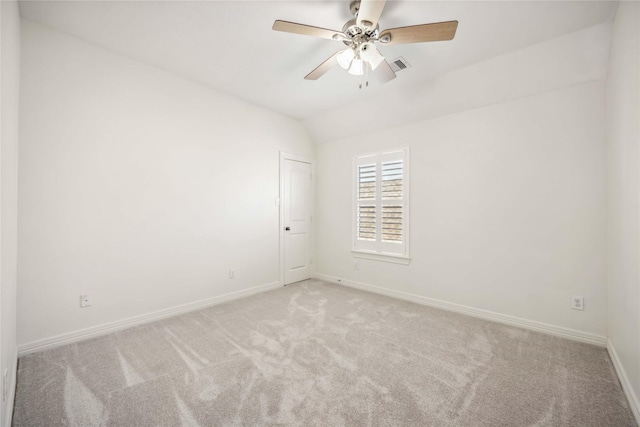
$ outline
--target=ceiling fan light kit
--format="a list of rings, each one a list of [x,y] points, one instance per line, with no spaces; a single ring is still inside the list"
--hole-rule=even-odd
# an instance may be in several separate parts
[[[336,53],[326,60],[304,78],[308,80],[316,80],[326,73],[336,64],[352,75],[360,76],[367,75],[369,70],[378,70],[377,74],[383,83],[394,79],[396,74],[374,43],[388,45],[453,40],[459,22],[453,21],[418,25],[388,29],[380,32],[378,22],[387,0],[355,0],[350,5],[350,10],[354,17],[345,23],[341,32],[287,21],[275,20],[273,30],[330,39],[336,41],[342,41],[348,48]],[[364,86],[368,86],[368,80]]]
[[[366,42],[361,44],[359,48],[360,57],[370,65],[372,70],[375,70],[385,59],[372,42]]]
[[[349,68],[348,72],[353,75],[360,76],[364,74],[364,65],[363,60],[359,59],[360,58],[355,58],[352,62],[350,67]]]
[[[355,53],[353,49],[345,49],[338,54],[336,58],[339,66],[347,71],[350,67],[352,62],[355,57]]]
[[[384,58],[370,41],[359,46],[359,48],[351,47],[342,51],[337,54],[336,59],[340,67],[348,71],[350,74],[359,76],[364,74],[365,67],[369,67],[371,70],[375,70],[384,60]]]

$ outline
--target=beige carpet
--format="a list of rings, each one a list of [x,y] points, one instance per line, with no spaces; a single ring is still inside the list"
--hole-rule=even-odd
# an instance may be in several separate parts
[[[605,349],[312,280],[277,290],[90,340],[20,358],[14,418],[14,426],[229,426],[234,425],[369,426],[636,426]]]

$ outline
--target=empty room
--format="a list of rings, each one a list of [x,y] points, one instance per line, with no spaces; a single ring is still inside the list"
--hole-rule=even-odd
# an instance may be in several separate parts
[[[57,1],[0,1],[0,320],[1,426],[639,426],[640,415],[640,1],[270,1]]]

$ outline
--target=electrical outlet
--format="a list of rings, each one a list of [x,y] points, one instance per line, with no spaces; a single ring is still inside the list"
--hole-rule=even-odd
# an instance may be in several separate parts
[[[577,310],[584,310],[584,297],[580,296],[574,296],[576,295],[572,296],[571,304],[571,308]]]
[[[230,279],[234,279],[235,277],[235,270],[229,270],[229,277]]]
[[[354,268],[355,270],[359,270],[359,263],[360,262],[356,261],[354,263]]]
[[[84,294],[86,295],[80,295],[80,307],[83,308],[90,307],[92,304],[90,295]]]

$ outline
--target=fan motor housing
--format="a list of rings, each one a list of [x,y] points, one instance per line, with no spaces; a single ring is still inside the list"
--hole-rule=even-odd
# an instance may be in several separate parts
[[[343,34],[349,39],[347,40],[342,40],[345,44],[350,46],[354,44],[357,45],[368,41],[372,38],[377,39],[379,32],[379,27],[377,24],[375,28],[363,28],[357,24],[357,18],[353,18],[345,23],[342,30]]]
[[[345,23],[342,30],[345,35],[350,38],[353,38],[364,34],[364,30],[357,25],[357,21],[355,17]]]

